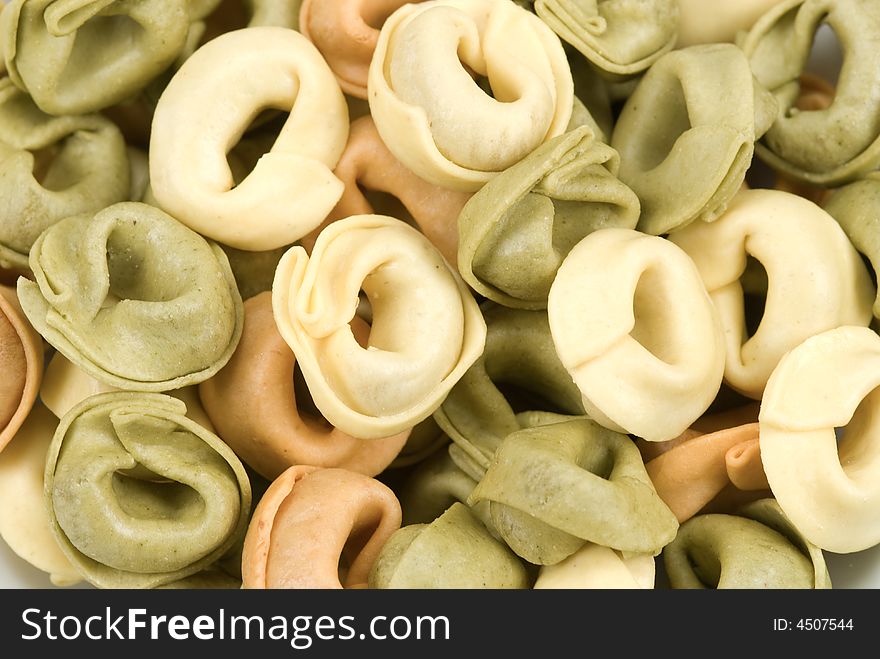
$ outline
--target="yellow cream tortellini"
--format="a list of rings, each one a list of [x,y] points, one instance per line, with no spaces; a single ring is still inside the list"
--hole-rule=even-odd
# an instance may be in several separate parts
[[[773,494],[786,515],[808,541],[825,550],[837,553],[857,552],[880,544],[880,517],[876,514],[880,503],[880,483],[876,477],[880,456],[878,441],[880,437],[880,337],[869,328],[845,326],[809,338],[784,356],[769,379],[764,395],[759,418],[761,458]],[[835,429],[843,429],[839,441]]]
[[[130,189],[130,168],[124,140],[119,130],[107,119],[97,114],[53,117],[39,110],[26,93],[18,89],[7,78],[0,80],[0,218],[0,266],[27,269],[29,250],[40,234],[54,222],[71,215],[98,211],[114,203],[127,200]]]
[[[742,185],[753,157],[755,140],[765,133],[776,116],[776,102],[767,90],[754,80],[748,60],[740,49],[731,44],[709,44],[668,52],[649,69],[623,107],[614,128],[610,145],[620,153],[619,178],[638,195],[643,209],[637,229],[653,235],[666,234],[699,219],[711,221],[724,211],[730,200]]]
[[[533,564],[553,565],[573,554],[588,541],[622,551],[655,555],[674,538],[679,525],[675,516],[657,494],[648,476],[638,449],[629,437],[604,428],[587,418],[577,418],[520,430],[507,436],[496,451],[485,475],[470,495],[468,504],[488,501],[493,527],[516,554]]]
[[[332,172],[346,144],[349,128],[347,103],[332,72],[315,47],[297,31],[279,27],[253,27],[225,33],[199,48],[179,69],[161,95],[153,118],[149,157],[152,192],[159,206],[194,230],[225,245],[249,251],[265,251],[292,244],[318,226],[341,198],[345,186]],[[253,171],[236,184],[226,155],[261,111],[270,107],[289,113],[271,149],[258,160]]]
[[[804,539],[773,499],[763,499],[744,506],[737,514],[707,514],[694,517],[682,525],[675,540],[663,550],[663,563],[672,588],[760,589],[778,588],[832,588],[822,552],[819,548]]]
[[[45,475],[45,497],[53,532],[68,559],[91,584],[104,588],[154,588],[187,577],[214,565],[244,537],[251,505],[251,487],[246,471],[236,456],[218,437],[184,416],[186,409],[182,402],[164,395],[121,392],[91,396],[62,418],[48,451]]]
[[[537,14],[565,41],[573,46],[594,65],[601,74],[612,79],[626,78],[642,73],[676,44],[679,8],[676,0],[535,0],[534,7]]]
[[[11,443],[0,454],[0,536],[18,556],[39,569],[49,574],[52,583],[59,586],[67,586],[80,582],[83,578],[61,550],[51,530],[48,512],[44,503],[43,489],[47,451],[59,421],[45,407],[37,403]]]
[[[613,228],[596,230],[574,247],[563,262],[551,288],[548,303],[550,329],[559,358],[582,393],[586,414],[609,429],[630,433],[651,441],[664,441],[678,436],[709,407],[719,390],[725,366],[724,339],[721,322],[693,261],[678,247],[667,240],[630,230]]]
[[[221,250],[158,209],[138,202],[121,202],[92,215],[78,215],[59,221],[42,234],[30,251],[30,264],[36,280],[18,279],[18,296],[25,314],[40,334],[66,357],[96,379],[120,389],[161,392],[197,383],[210,377],[229,360],[242,334],[243,307],[227,259]]]
[[[464,191],[475,191],[494,176],[516,163],[544,142],[563,133],[570,122],[574,99],[572,75],[560,40],[539,18],[508,0],[434,0],[401,6],[384,22],[370,67],[368,78],[369,107],[381,137],[395,156],[418,176],[438,186]]]
[[[876,88],[877,71],[880,67],[880,50],[875,46],[880,35],[880,4],[872,0],[786,0],[767,12],[754,26],[740,44],[747,56],[758,81],[773,93],[779,104],[779,112],[773,124],[756,146],[756,154],[776,170],[796,180],[815,185],[834,186],[851,181],[880,166],[880,127],[876,122],[880,101]],[[833,99],[829,107],[815,111],[801,111],[796,106],[801,86],[799,80],[807,64],[816,32],[822,24],[829,26],[838,38],[843,60]]]
[[[360,215],[333,222],[321,232],[309,257],[301,246],[292,247],[280,261],[273,287],[273,310],[278,329],[292,349],[318,409],[330,423],[348,434],[367,439],[390,436],[428,417],[483,351],[487,327],[474,298],[458,275],[425,236],[402,221],[385,216]],[[371,306],[371,330],[364,346],[355,339],[350,323],[357,313],[362,289]]]
[[[458,218],[459,234],[458,266],[463,278],[479,293],[503,305],[531,309],[545,308],[549,290],[559,266],[569,250],[590,232],[598,228],[615,227],[634,229],[639,217],[639,200],[631,190],[615,177],[620,162],[615,150],[596,140],[588,128],[580,127],[548,142],[489,182],[467,202]]]
[[[783,355],[809,337],[841,325],[867,325],[872,318],[871,304],[875,294],[869,274],[857,252],[832,217],[812,202],[790,193],[772,190],[747,190],[739,193],[723,216],[714,222],[696,222],[670,236],[670,240],[684,250],[695,262],[724,325],[726,346],[725,383],[750,398],[760,399],[768,378]],[[763,314],[757,329],[748,337],[742,280],[749,256],[761,263],[767,274],[768,286]]]
[[[4,57],[10,78],[16,85],[30,94],[39,108],[47,113],[61,115],[88,113],[108,107],[133,97],[174,62],[184,48],[191,22],[187,0],[14,0],[5,6],[0,17],[0,30],[3,34]]]
[[[655,577],[655,559],[649,554],[625,554],[597,544],[588,543],[576,552],[557,564],[542,566],[534,586],[535,589],[650,589],[654,587]]]

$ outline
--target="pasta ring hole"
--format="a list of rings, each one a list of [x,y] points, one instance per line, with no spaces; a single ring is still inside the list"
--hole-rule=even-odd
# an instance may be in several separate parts
[[[300,418],[307,427],[316,432],[328,432],[332,430],[333,426],[323,415],[317,407],[302,373],[298,361],[294,366],[293,381],[294,393],[297,412]]]
[[[806,74],[798,79],[796,89],[796,101],[785,112],[785,117],[790,118],[802,112],[814,112],[826,110],[834,101],[836,93],[836,83],[839,79],[843,61],[843,55],[839,40],[833,28],[828,23],[820,25],[815,35],[810,55],[804,70]]]
[[[165,479],[154,475],[150,476],[141,470],[116,471],[112,476],[112,485],[117,503],[124,513],[136,519],[146,519],[180,520],[184,514],[189,519],[196,519],[204,513],[205,503],[197,491],[185,484]]]
[[[703,586],[710,589],[717,589],[721,576],[722,567],[719,558],[715,553],[708,549],[698,545],[690,545],[686,550],[686,557],[691,568],[694,574]]]
[[[818,76],[834,85],[838,82],[843,65],[843,52],[839,38],[833,28],[827,23],[823,23],[819,27],[814,37],[810,55],[804,71]]]
[[[387,216],[398,219],[417,229],[418,226],[413,216],[399,198],[393,194],[384,191],[367,189],[359,184],[359,189],[370,205],[374,214]]]
[[[642,273],[637,284],[633,299],[633,309],[634,325],[630,333],[632,338],[659,360],[671,364],[679,361],[681,347],[677,338],[678,334],[676,330],[680,322],[687,322],[687,319],[676,319],[671,312],[676,295],[668,278],[658,269],[651,267]]]
[[[132,45],[141,42],[147,30],[130,16],[123,14],[108,16],[94,16],[76,30],[76,41],[68,60],[65,69],[69,71],[84,71],[99,70],[107,66],[108,62],[122,61],[131,57]],[[101,48],[90,47],[90,44],[101,43]],[[108,40],[107,35],[113,35]]]
[[[675,78],[668,80],[668,89],[664,97],[665,109],[656,111],[651,108],[636,108],[634,105],[633,110],[640,109],[646,114],[644,121],[651,122],[651,116],[655,119],[663,117],[665,123],[641,132],[642,143],[638,153],[641,169],[645,171],[652,170],[664,162],[672,150],[679,137],[692,128],[687,105],[687,101],[680,79]]]
[[[287,118],[287,112],[280,108],[266,107],[257,110],[254,117],[242,132],[240,137],[230,147],[227,151],[227,160],[235,186],[239,185],[253,170],[260,159],[271,150]]]
[[[461,65],[470,76],[478,88],[491,98],[498,100],[496,97],[489,78],[478,73],[464,61],[460,59]]]
[[[837,436],[838,454],[841,466],[848,477],[854,480],[864,480],[873,484],[875,480],[876,466],[880,460],[880,442],[876,441],[880,433],[880,387],[873,390],[860,402],[848,424],[835,430]]]
[[[743,335],[743,343],[756,334],[763,318],[766,306],[766,301],[769,282],[768,275],[765,268],[758,259],[748,255],[745,269],[740,279],[743,292],[745,331]]]
[[[57,192],[62,190],[68,186],[51,175],[56,160],[63,148],[64,141],[40,149],[36,149],[31,152],[34,158],[32,172],[33,178],[43,187],[48,190]]]
[[[153,254],[142,254],[132,249],[131,233],[137,233],[137,220],[133,220],[129,223],[120,224],[108,237],[106,247],[106,256],[109,278],[109,291],[104,303],[105,308],[122,300],[133,300],[147,302],[169,302],[181,294],[175,277],[157,275],[161,272],[173,271],[173,264],[165,263],[161,251],[152,248]]]

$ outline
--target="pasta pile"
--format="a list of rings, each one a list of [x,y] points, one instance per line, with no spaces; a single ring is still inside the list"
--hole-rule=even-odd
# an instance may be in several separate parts
[[[876,270],[880,265],[879,3],[874,0],[425,0],[10,0],[0,15],[0,533],[13,551],[62,586],[85,582],[100,588],[701,588],[831,588],[824,552],[855,553],[880,544],[880,306]],[[825,80],[805,71],[815,35],[823,24],[837,33],[845,63],[837,80]]]

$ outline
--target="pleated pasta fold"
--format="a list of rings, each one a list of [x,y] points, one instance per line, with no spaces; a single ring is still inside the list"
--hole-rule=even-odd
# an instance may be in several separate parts
[[[48,451],[45,474],[45,498],[54,534],[68,559],[91,584],[104,588],[134,588],[157,587],[194,575],[214,565],[243,538],[250,512],[251,488],[247,474],[237,457],[218,437],[184,416],[186,409],[182,402],[164,395],[117,392],[89,397],[62,418]]]
[[[442,187],[473,192],[497,174],[522,159],[542,143],[564,132],[570,120],[574,98],[572,76],[560,40],[538,17],[506,0],[434,0],[402,6],[384,22],[370,67],[368,89],[370,111],[383,140],[399,160],[421,178]],[[480,85],[480,79],[486,80],[487,92]]]
[[[293,351],[315,403],[327,420],[342,431],[367,439],[391,436],[431,415],[457,381],[482,353],[485,344],[486,326],[476,302],[456,272],[420,232],[400,221],[386,216],[363,215],[334,222],[321,232],[310,257],[302,247],[293,247],[280,262],[273,287],[273,310],[278,329]],[[366,346],[359,345],[350,323],[357,313],[361,289],[371,305],[372,322]]]

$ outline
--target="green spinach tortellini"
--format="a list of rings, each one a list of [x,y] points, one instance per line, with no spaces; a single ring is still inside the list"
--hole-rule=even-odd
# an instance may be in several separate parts
[[[788,0],[777,5],[758,20],[741,44],[757,80],[772,92],[779,104],[779,111],[772,125],[756,146],[756,154],[774,169],[791,178],[808,184],[832,187],[852,180],[880,166],[880,130],[876,118],[880,112],[880,98],[877,93],[877,72],[880,67],[880,50],[876,47],[880,34],[880,4],[873,0]],[[810,58],[815,35],[823,24],[831,28],[837,37],[844,58],[830,107],[813,110],[799,110],[797,103],[801,90],[801,76]]]
[[[648,69],[660,56],[674,48],[678,34],[679,7],[675,0],[534,0],[534,10],[563,40],[572,45],[604,76],[613,80],[637,75]]]
[[[487,327],[486,346],[481,356],[452,389],[434,415],[437,422],[459,448],[476,460],[484,471],[492,454],[506,436],[524,427],[523,423],[533,421],[516,414],[523,409],[573,415],[584,415],[581,394],[557,357],[550,330],[546,312],[511,309],[488,303],[481,308]]]
[[[487,588],[530,588],[531,580],[527,567],[502,543],[492,537],[480,521],[462,503],[456,503],[430,524],[416,524],[403,527],[394,533],[385,544],[370,573],[368,585],[372,588],[392,589],[407,588],[455,588],[464,589]]]
[[[874,172],[864,178],[837,189],[826,202],[824,210],[838,222],[855,248],[868,259],[875,274],[880,270],[880,172]],[[873,305],[873,314],[875,319],[880,319],[880,292],[878,292]]]
[[[96,114],[53,117],[39,110],[27,94],[18,89],[7,78],[0,80],[0,218],[0,267],[27,269],[29,249],[44,230],[62,218],[82,213],[91,213],[128,198],[130,178],[129,160],[122,134],[108,119]]]
[[[765,133],[776,118],[777,106],[775,99],[754,77],[745,54],[733,44],[709,44],[695,46],[667,53],[648,70],[624,105],[614,129],[610,145],[620,153],[619,178],[633,189],[641,201],[642,213],[637,226],[638,230],[654,235],[666,234],[697,220],[711,221],[723,213],[732,197],[741,187],[753,157],[755,141]]]
[[[67,413],[61,420],[48,451],[45,479],[45,494],[53,532],[66,556],[89,582],[102,588],[147,588],[171,584],[214,566],[242,540],[249,517],[252,493],[247,471],[232,451],[217,436],[185,417],[185,404],[166,395],[116,392],[91,396]]]
[[[213,375],[228,361],[240,340],[243,324],[243,306],[229,263],[220,247],[209,242],[157,208],[137,202],[121,202],[96,213],[64,218],[43,233],[31,249],[29,263],[36,280],[19,279],[17,291],[24,313],[43,337],[77,366],[105,384],[126,390],[161,392],[199,383]]]
[[[191,12],[202,13],[207,10],[206,3],[193,3],[193,7],[185,0],[12,0],[3,10],[0,20],[5,61],[11,81],[31,95],[40,109],[51,114],[79,114],[100,110],[133,97],[170,66],[185,47],[190,28]]]
[[[508,436],[496,451],[486,474],[473,491],[468,501],[472,505],[489,500],[492,525],[513,551],[532,564],[551,565],[559,562],[590,542],[621,551],[657,555],[675,536],[679,526],[675,516],[658,495],[648,476],[638,449],[629,437],[602,427],[585,417],[520,430]]]
[[[542,145],[525,158],[490,181],[467,202],[458,219],[459,238],[458,266],[463,278],[479,293],[505,306],[532,309],[545,308],[550,287],[561,263],[572,247],[592,231],[606,227],[635,228],[639,215],[639,201],[634,192],[616,178],[620,158],[613,149],[596,140],[590,129],[584,125]]]
[[[774,499],[763,499],[747,505],[736,514],[706,514],[693,517],[681,526],[675,540],[664,549],[663,558],[670,585],[674,588],[715,588],[719,589],[748,588],[830,588],[831,584],[821,549],[806,541],[784,514]]]

